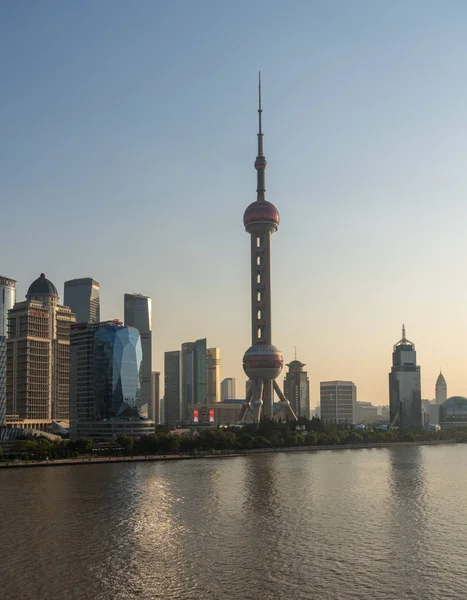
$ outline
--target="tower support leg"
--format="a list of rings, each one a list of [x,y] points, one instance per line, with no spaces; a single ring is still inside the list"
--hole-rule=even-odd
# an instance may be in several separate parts
[[[276,381],[273,381],[273,386],[276,393],[280,401],[280,405],[277,411],[275,412],[274,417],[280,412],[282,412],[284,416],[290,420],[297,421],[297,417],[290,404],[290,403],[285,397]]]
[[[263,395],[263,388],[264,382],[260,379],[255,381],[255,386],[253,402],[253,410],[255,422],[258,423],[260,422],[263,403],[262,397]]]
[[[249,380],[247,386],[247,392],[245,402],[242,407],[239,420],[242,421],[247,421],[249,416],[251,418],[253,414],[253,410],[251,404],[251,400],[253,396],[255,386],[255,382],[253,380]]]
[[[272,380],[265,380],[263,390],[263,412],[264,418],[268,420],[272,420],[273,416],[273,385]]]

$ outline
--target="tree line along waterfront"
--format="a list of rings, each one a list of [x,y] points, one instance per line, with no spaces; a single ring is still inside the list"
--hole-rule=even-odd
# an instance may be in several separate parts
[[[264,421],[258,425],[254,424],[237,427],[204,428],[179,431],[168,426],[157,426],[155,433],[135,438],[127,436],[120,436],[114,440],[96,442],[88,439],[69,439],[51,440],[45,437],[37,437],[27,436],[16,444],[14,451],[0,450],[0,457],[4,460],[18,459],[22,460],[71,459],[86,456],[129,456],[179,454],[191,454],[213,452],[292,448],[297,447],[356,446],[405,442],[430,442],[453,441],[462,443],[467,442],[467,428],[453,428],[436,431],[418,431],[392,430],[384,431],[373,428],[358,430],[350,426],[325,425],[318,417],[310,420],[302,419],[297,423]]]

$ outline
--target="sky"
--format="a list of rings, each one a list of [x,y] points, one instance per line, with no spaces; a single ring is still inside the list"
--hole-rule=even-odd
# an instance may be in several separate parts
[[[467,38],[465,31],[467,4],[462,0],[333,0],[236,0],[165,0],[83,0],[79,2],[0,0],[0,220],[1,234],[0,273],[17,280],[17,298],[22,299],[30,283],[43,271],[63,295],[64,280],[92,276],[100,282],[103,319],[123,318],[123,293],[141,293],[153,297],[153,368],[163,371],[163,351],[178,349],[183,342],[203,337],[221,349],[222,377],[237,377],[237,396],[243,392],[242,355],[250,344],[249,240],[241,222],[244,210],[256,197],[257,71],[262,70],[264,147],[267,160],[266,197],[278,207],[282,221],[273,239],[273,340],[289,363],[295,355],[306,364],[311,381],[311,405],[319,404],[319,382],[337,378],[356,382],[358,399],[386,405],[392,346],[400,339],[402,322],[415,345],[422,375],[422,398],[433,398],[436,378],[441,366],[451,394],[467,395],[467,283],[464,270],[467,253]]]

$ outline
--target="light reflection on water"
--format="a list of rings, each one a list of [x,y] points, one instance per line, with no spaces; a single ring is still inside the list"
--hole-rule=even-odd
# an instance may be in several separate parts
[[[74,600],[195,599],[250,600],[419,599],[426,598],[461,599],[467,597],[464,551],[467,547],[467,445],[434,447],[408,447],[313,453],[280,453],[237,458],[165,463],[120,464],[0,471],[0,508],[3,525],[0,536],[0,579],[2,600],[30,600],[58,596]]]

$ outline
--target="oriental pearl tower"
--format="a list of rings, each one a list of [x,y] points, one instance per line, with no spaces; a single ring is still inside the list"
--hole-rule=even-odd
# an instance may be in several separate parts
[[[265,171],[267,164],[263,151],[261,92],[261,80],[259,75],[259,112],[258,152],[254,165],[257,172],[257,200],[248,206],[244,214],[243,223],[251,238],[251,307],[252,345],[245,353],[243,359],[243,368],[249,379],[247,387],[247,396],[241,412],[241,420],[252,420],[258,423],[261,419],[283,418],[296,421],[296,415],[275,380],[280,374],[283,368],[283,357],[279,349],[272,344],[271,325],[271,236],[278,228],[280,219],[277,208],[265,199]],[[273,389],[279,398],[279,408],[273,412]]]

